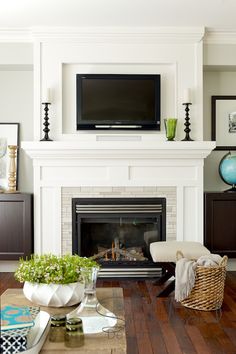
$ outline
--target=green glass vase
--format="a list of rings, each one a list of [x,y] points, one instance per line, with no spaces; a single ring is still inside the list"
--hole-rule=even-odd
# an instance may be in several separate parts
[[[174,141],[175,136],[176,132],[176,128],[178,119],[174,118],[166,118],[168,119],[164,119],[165,129],[166,133],[166,137],[168,141]]]

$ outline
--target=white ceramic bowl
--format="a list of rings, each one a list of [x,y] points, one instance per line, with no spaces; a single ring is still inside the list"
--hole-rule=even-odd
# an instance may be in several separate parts
[[[35,304],[43,306],[56,307],[72,306],[78,303],[82,300],[84,293],[84,284],[78,282],[74,283],[64,284],[52,284],[38,283],[24,282],[23,292],[26,298]]]

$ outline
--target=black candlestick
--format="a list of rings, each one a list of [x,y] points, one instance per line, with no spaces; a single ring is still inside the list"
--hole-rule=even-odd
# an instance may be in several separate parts
[[[189,134],[191,130],[189,127],[191,124],[189,121],[190,120],[189,113],[189,105],[192,105],[192,103],[184,103],[182,104],[186,106],[185,111],[186,112],[185,115],[185,124],[184,122],[185,127],[184,131],[186,134],[184,139],[181,140],[183,141],[193,141],[193,139],[191,139]]]
[[[44,133],[44,138],[43,138],[39,141],[52,141],[54,140],[50,139],[48,134],[49,134],[50,129],[47,127],[50,125],[49,120],[48,113],[49,109],[48,107],[51,103],[46,102],[41,104],[45,105],[44,112],[45,110],[44,122],[43,124],[45,128],[44,127],[43,131],[45,134]]]

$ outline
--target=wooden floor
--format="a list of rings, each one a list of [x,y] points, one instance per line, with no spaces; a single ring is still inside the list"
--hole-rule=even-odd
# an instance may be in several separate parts
[[[126,326],[128,354],[211,354],[236,354],[236,272],[228,272],[223,306],[221,311],[205,312],[187,309],[178,304],[174,301],[173,296],[163,299],[157,299],[155,295],[160,287],[153,285],[152,280],[144,281],[112,281],[98,280],[98,286],[111,287],[122,287],[124,291]],[[0,273],[0,293],[9,288],[21,287],[21,284],[15,281],[12,273]]]

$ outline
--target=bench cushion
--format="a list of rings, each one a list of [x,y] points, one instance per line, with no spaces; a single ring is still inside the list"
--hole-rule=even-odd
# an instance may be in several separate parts
[[[209,254],[211,252],[204,246],[200,242],[184,241],[161,241],[159,242],[154,242],[150,244],[150,251],[152,258],[154,262],[176,262],[176,253],[179,249],[183,253],[184,257],[191,259],[197,259],[201,256]]]

